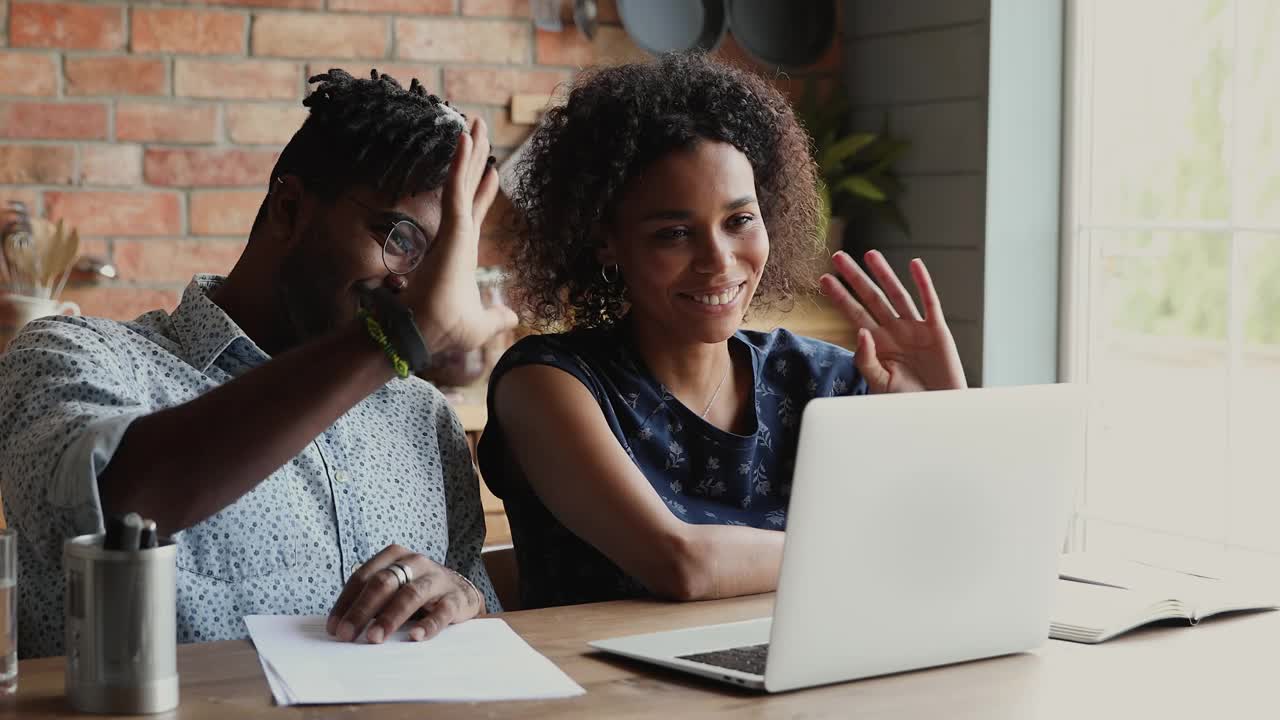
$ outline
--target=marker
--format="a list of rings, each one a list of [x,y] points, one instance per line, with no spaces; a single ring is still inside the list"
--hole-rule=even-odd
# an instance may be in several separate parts
[[[123,533],[123,523],[121,517],[117,515],[113,515],[106,518],[105,528],[105,532],[102,549],[113,551],[120,549],[121,538]]]
[[[140,538],[143,527],[143,522],[141,516],[135,512],[130,512],[123,517],[123,530],[119,549],[128,552],[133,552],[138,550],[140,546]]]
[[[140,537],[140,549],[153,549],[158,546],[157,529],[155,521],[150,519],[144,519],[143,524],[143,528]]]

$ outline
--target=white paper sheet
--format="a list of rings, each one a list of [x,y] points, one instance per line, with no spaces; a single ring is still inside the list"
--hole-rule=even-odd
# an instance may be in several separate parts
[[[244,618],[277,702],[282,705],[387,702],[520,700],[570,697],[584,694],[584,690],[542,655],[535,651],[501,619],[479,619],[452,626],[427,642],[412,642],[400,631],[379,645],[340,642],[326,634],[324,616],[258,616]]]
[[[273,697],[278,705],[287,706],[297,704],[287,687],[267,661],[265,657],[260,654],[259,659],[269,686],[272,692]]]

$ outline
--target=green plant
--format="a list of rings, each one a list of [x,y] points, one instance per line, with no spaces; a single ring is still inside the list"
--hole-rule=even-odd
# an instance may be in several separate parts
[[[823,231],[831,218],[836,217],[851,221],[868,217],[880,218],[909,234],[909,224],[897,201],[907,187],[894,171],[894,164],[910,147],[909,141],[891,136],[886,116],[879,133],[853,132],[850,128],[850,107],[846,96],[840,91],[833,92],[829,98],[821,99],[816,83],[809,80],[796,112],[813,139],[814,158],[819,168],[819,191],[823,206]]]

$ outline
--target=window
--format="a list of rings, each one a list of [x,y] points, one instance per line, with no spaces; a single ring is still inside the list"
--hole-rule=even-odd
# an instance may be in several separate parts
[[[1214,564],[1280,564],[1280,239],[1280,2],[1265,0],[1077,0],[1068,4],[1064,234],[1063,379],[1088,382],[1092,388],[1087,475],[1078,498],[1072,546]]]

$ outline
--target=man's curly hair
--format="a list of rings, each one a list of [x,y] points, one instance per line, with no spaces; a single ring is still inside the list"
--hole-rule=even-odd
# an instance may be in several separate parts
[[[569,329],[611,326],[623,317],[627,307],[624,283],[605,281],[595,251],[603,245],[602,228],[612,221],[616,205],[628,182],[666,153],[705,140],[725,142],[740,150],[751,163],[764,222],[769,229],[770,256],[751,307],[758,309],[788,299],[816,282],[810,275],[823,246],[818,237],[820,210],[811,142],[784,96],[762,78],[699,53],[667,55],[653,61],[588,70],[577,77],[564,105],[550,109],[534,133],[519,164],[513,196],[518,231],[511,243],[513,296],[531,324],[540,329]]]
[[[373,69],[368,77],[358,78],[339,68],[308,78],[317,85],[302,103],[311,110],[306,120],[283,150],[273,170],[271,180],[287,174],[298,175],[309,189],[329,199],[358,184],[395,197],[442,188],[463,127],[466,119],[441,98],[427,92],[415,77],[406,88],[391,76]]]

